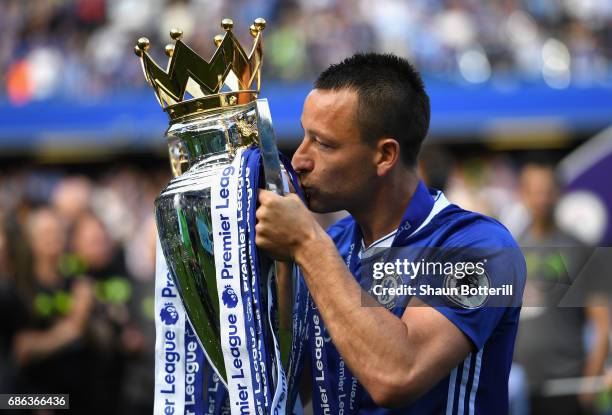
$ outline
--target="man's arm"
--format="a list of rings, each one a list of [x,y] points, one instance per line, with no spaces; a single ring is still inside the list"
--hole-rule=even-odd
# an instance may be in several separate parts
[[[256,243],[276,257],[284,258],[293,257],[302,270],[309,289],[335,345],[350,368],[378,405],[393,407],[404,406],[430,389],[464,359],[473,348],[472,343],[457,327],[435,309],[420,304],[411,304],[400,319],[378,304],[364,293],[344,263],[331,239],[310,215],[296,196],[279,197],[268,192],[261,192],[260,199],[265,208],[257,210]]]

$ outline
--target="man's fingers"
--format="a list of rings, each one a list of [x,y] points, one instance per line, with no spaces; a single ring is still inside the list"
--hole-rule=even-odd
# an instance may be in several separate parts
[[[274,192],[264,189],[259,189],[258,199],[261,204],[264,204],[270,201],[274,196],[278,196]]]
[[[266,210],[265,206],[261,206],[256,210],[255,215],[257,220],[260,221],[265,217],[265,210]],[[257,233],[257,229],[256,227],[256,231]]]
[[[263,189],[259,189],[259,195],[258,199],[261,205],[267,205],[275,207],[280,207],[284,200],[288,198],[291,198],[299,201],[299,197],[294,193],[287,194],[282,196],[277,194],[274,192]]]
[[[255,215],[257,220],[255,228],[255,241],[256,245],[272,258],[289,260],[291,255],[290,250],[295,238],[294,231],[294,227],[299,225],[303,219],[304,212],[308,213],[297,194],[289,194],[282,196],[270,191],[260,189],[258,194],[259,206],[256,211]]]
[[[263,189],[259,189],[258,199],[261,206],[265,205],[274,208],[282,208],[282,204],[288,200],[292,200],[302,205],[303,203],[299,196],[295,193],[290,193],[282,196],[277,194],[274,192]]]
[[[264,241],[262,237],[262,236],[259,235],[259,232],[257,232],[255,238],[255,242],[257,247],[262,248],[263,243],[264,245]]]
[[[256,234],[255,241],[257,247],[265,252],[269,257],[274,258],[276,257],[273,253],[274,244],[269,241],[265,236],[258,234]]]

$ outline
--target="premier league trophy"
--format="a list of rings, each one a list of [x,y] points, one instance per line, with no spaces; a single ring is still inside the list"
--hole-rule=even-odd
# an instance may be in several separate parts
[[[280,267],[258,252],[254,242],[257,189],[262,186],[281,194],[287,190],[289,180],[299,189],[289,163],[279,161],[267,100],[258,99],[262,58],[262,32],[265,26],[264,19],[256,19],[250,29],[255,43],[248,55],[232,33],[233,21],[224,18],[221,25],[225,33],[214,38],[217,48],[210,61],[204,60],[180,40],[183,32],[174,28],[169,34],[175,42],[164,47],[169,60],[165,70],[158,66],[147,53],[149,42],[147,38],[139,38],[134,51],[141,61],[145,77],[154,90],[160,104],[169,117],[170,125],[166,132],[173,178],[155,201],[155,212],[162,257],[158,254],[158,268],[168,270],[157,274],[157,292],[160,303],[158,316],[163,326],[157,337],[156,394],[156,413],[220,413],[229,409],[232,414],[290,414],[296,397],[295,379],[299,370],[307,304],[304,282],[295,277],[289,266]],[[288,296],[291,302],[285,311],[291,318],[284,328],[278,304],[285,304]],[[208,370],[201,370],[206,364],[203,357],[198,365],[197,351],[206,357]],[[184,308],[184,337],[179,329]],[[224,384],[211,389],[215,381]],[[226,388],[226,395],[218,393]]]

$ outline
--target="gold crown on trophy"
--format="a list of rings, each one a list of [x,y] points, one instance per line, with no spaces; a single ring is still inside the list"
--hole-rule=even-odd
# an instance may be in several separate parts
[[[264,18],[256,18],[249,31],[254,38],[254,44],[248,56],[232,32],[234,22],[230,19],[222,19],[221,26],[226,34],[214,36],[214,42],[217,48],[210,61],[206,61],[180,40],[183,34],[181,29],[171,29],[170,36],[176,43],[166,45],[165,52],[169,59],[166,70],[157,65],[147,53],[150,43],[146,37],[139,38],[134,50],[137,56],[140,57],[145,78],[153,88],[160,104],[172,119],[205,111],[249,103],[257,98],[260,88],[260,70],[263,56],[262,39],[262,32],[266,24]]]

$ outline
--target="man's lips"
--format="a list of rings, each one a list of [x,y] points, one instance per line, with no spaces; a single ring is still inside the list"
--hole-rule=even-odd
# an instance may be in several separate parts
[[[306,184],[302,176],[298,175],[298,182],[300,186],[301,189],[305,192],[309,187],[307,183]]]
[[[314,192],[314,189],[303,183],[301,183],[301,187],[307,201],[309,201],[311,197]]]
[[[312,196],[312,195],[316,193],[316,189],[309,184],[305,179],[306,178],[302,175],[298,175],[298,177],[299,183],[304,195],[307,202],[309,202]]]

